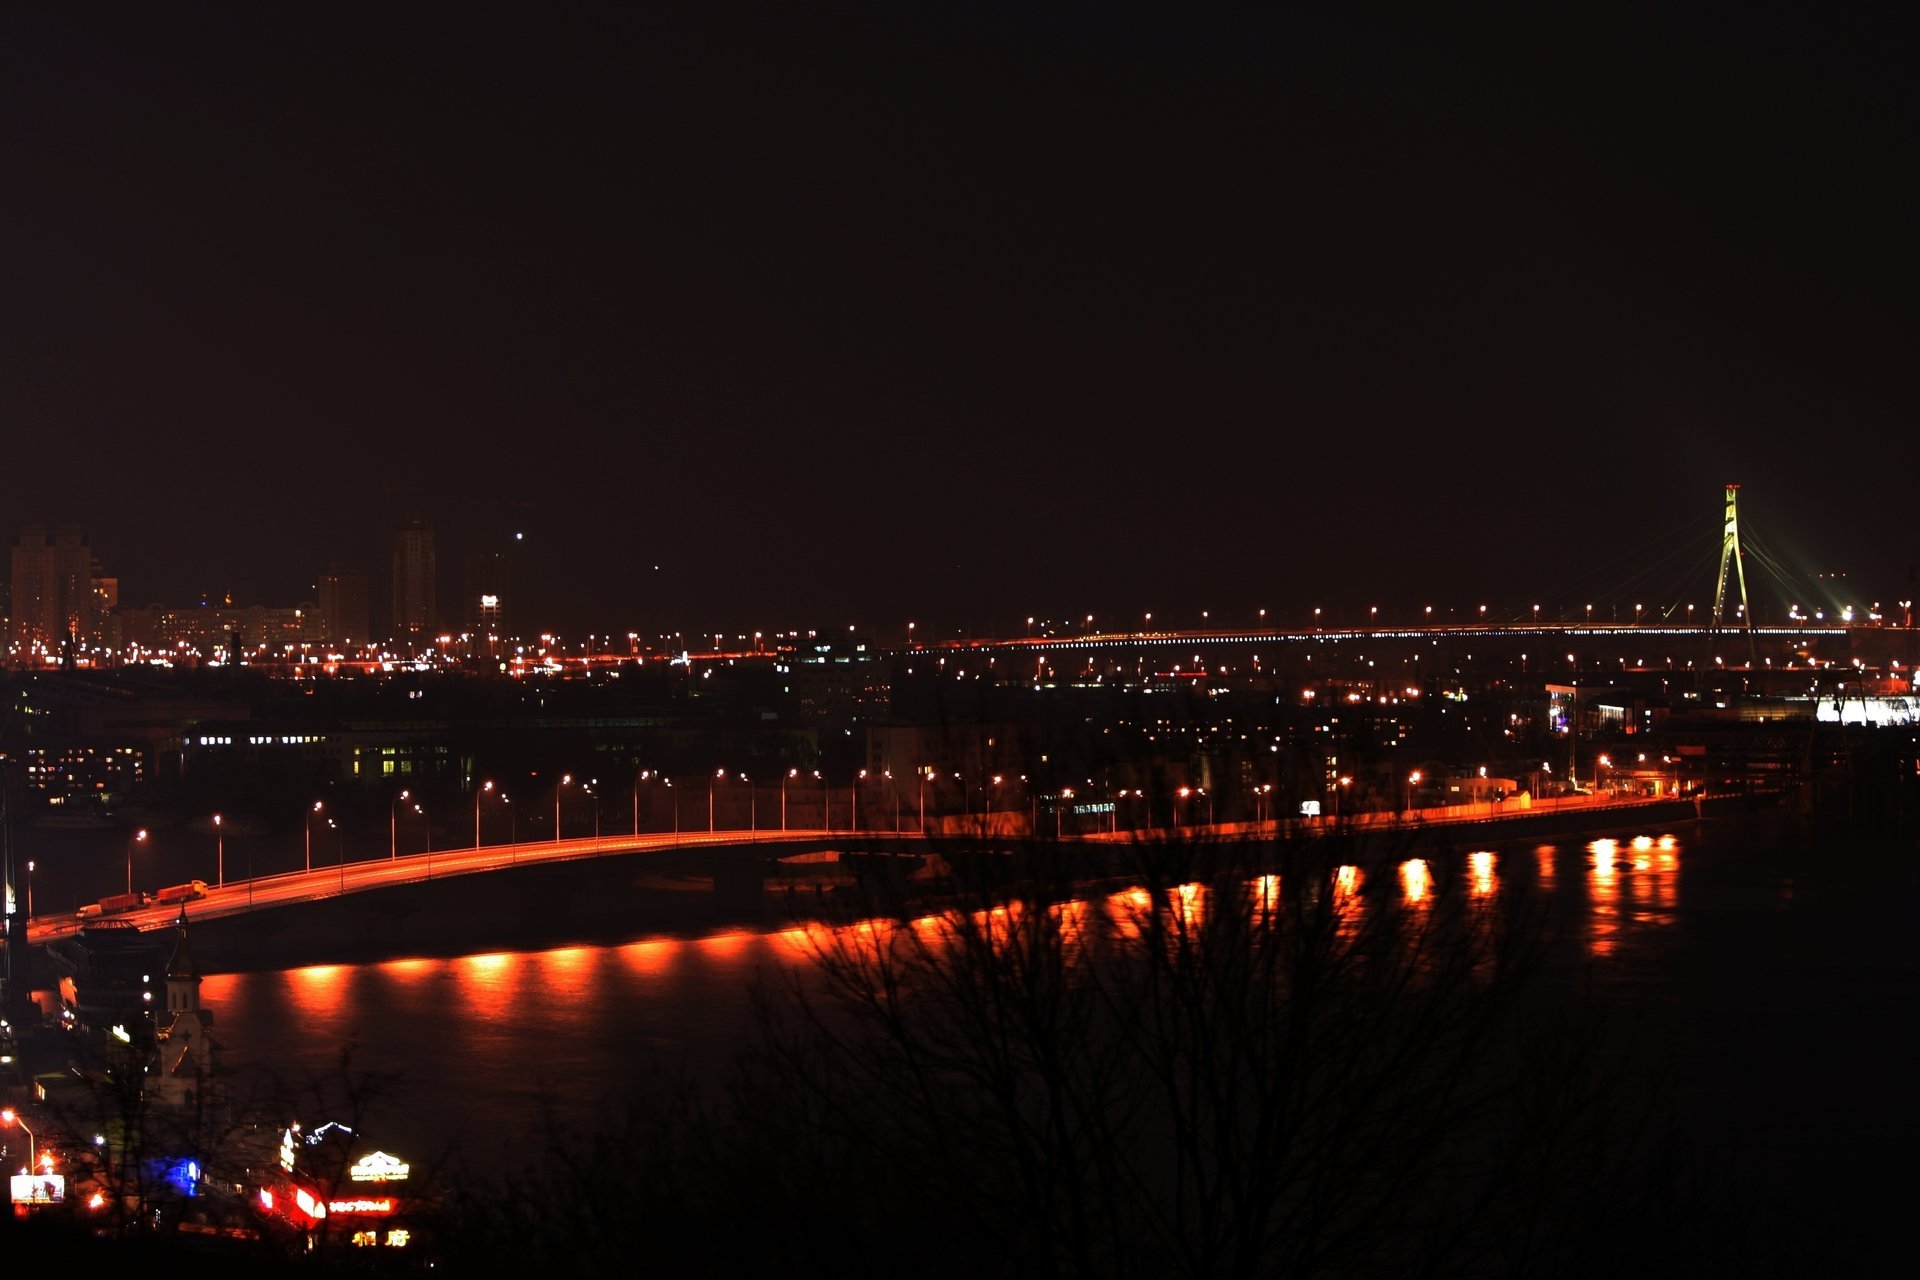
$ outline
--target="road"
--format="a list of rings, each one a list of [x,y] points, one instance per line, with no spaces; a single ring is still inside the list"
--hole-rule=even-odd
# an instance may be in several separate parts
[[[156,904],[95,919],[129,920],[142,929],[159,928],[175,920],[184,904],[193,920],[237,914],[260,908],[303,903],[347,894],[543,863],[708,846],[736,847],[749,844],[813,843],[828,837],[846,838],[857,833],[795,829],[750,831],[708,831],[609,836],[493,845],[403,855],[234,881],[210,887],[206,896],[186,903]],[[38,916],[28,922],[28,942],[38,944],[76,932],[83,924],[75,916]],[[860,838],[880,835],[905,842],[921,839],[918,832],[860,833]]]
[[[760,829],[628,834],[549,841],[513,843],[403,855],[229,882],[209,888],[208,895],[185,904],[193,920],[240,914],[254,909],[316,901],[354,893],[544,863],[702,847],[818,845],[823,841],[879,840],[905,846],[927,838],[919,831]],[[1339,827],[1370,829],[1514,819],[1560,812],[1625,809],[1672,802],[1658,798],[1619,798],[1605,794],[1496,804],[1485,803],[1406,811],[1357,814],[1348,818],[1268,820],[1256,823],[1191,824],[1176,831],[1116,831],[1064,836],[1065,842],[1098,845],[1175,836],[1191,839],[1225,840],[1290,838]],[[155,904],[101,918],[130,921],[143,930],[163,927],[177,918],[183,904]],[[28,921],[28,943],[38,944],[76,932],[83,924],[75,916],[40,916]],[[967,838],[961,833],[947,832],[941,839]],[[1005,839],[1005,833],[987,833],[988,840]]]

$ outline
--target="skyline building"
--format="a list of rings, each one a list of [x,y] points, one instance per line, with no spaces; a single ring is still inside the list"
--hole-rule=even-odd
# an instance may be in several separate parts
[[[372,639],[370,599],[367,576],[363,571],[338,564],[330,564],[317,580],[316,607],[319,636],[322,643],[330,647],[346,648],[367,643]]]
[[[506,636],[509,623],[509,606],[512,596],[511,565],[507,552],[494,551],[469,554],[466,558],[462,605],[463,621],[474,652],[496,656]]]
[[[86,536],[78,525],[64,524],[49,530],[45,524],[30,524],[22,527],[11,550],[10,575],[11,593],[8,640],[16,657],[24,656],[37,645],[46,653],[60,654],[70,640],[91,639],[102,612],[96,588],[96,568]],[[98,582],[107,585],[117,599],[117,580],[102,578]]]
[[[437,628],[436,561],[432,526],[425,520],[413,519],[393,531],[391,596],[394,640],[413,640],[416,646],[432,637]]]

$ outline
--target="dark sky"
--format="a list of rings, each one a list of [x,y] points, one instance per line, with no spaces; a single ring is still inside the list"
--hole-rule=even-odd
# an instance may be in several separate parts
[[[79,521],[128,602],[301,601],[329,558],[383,572],[386,529],[410,513],[434,520],[451,591],[460,556],[521,530],[522,620],[569,630],[992,626],[1024,615],[1178,619],[1349,605],[1567,604],[1629,589],[1710,600],[1722,483],[1741,482],[1746,528],[1806,569],[1846,570],[1864,598],[1912,593],[1915,294],[1913,34],[1854,14],[1620,5],[1518,25],[1341,13],[1250,16],[1226,8],[971,3],[663,6],[557,16],[542,6],[9,6],[0,24],[3,274],[0,284],[0,523]],[[1683,541],[1674,584],[1645,577],[1668,535]]]

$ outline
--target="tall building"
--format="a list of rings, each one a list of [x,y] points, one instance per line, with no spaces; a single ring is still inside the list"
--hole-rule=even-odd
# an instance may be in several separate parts
[[[504,552],[482,552],[468,556],[462,602],[465,628],[470,638],[470,652],[496,657],[508,636],[509,616],[508,609],[512,594],[509,556]]]
[[[426,521],[415,519],[394,531],[392,559],[392,582],[393,638],[397,641],[430,641],[437,627],[436,564],[432,527]]]
[[[344,649],[367,644],[371,638],[370,599],[366,574],[358,570],[334,564],[319,576],[316,601],[321,642],[330,648]]]
[[[99,615],[93,558],[87,540],[78,526],[58,525],[50,535],[45,525],[23,526],[11,553],[11,602],[9,640],[14,661],[36,662],[35,652],[60,655],[70,639],[85,640],[93,635]]]

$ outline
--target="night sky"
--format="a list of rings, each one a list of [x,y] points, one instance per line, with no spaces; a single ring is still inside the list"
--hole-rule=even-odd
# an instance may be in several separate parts
[[[1864,599],[1912,594],[1915,256],[1913,34],[1846,13],[1632,4],[1519,23],[1350,13],[983,3],[689,6],[556,14],[541,6],[11,5],[0,19],[0,271],[0,532],[30,521],[82,523],[127,603],[301,602],[328,560],[357,562],[383,581],[387,529],[410,514],[435,522],[448,592],[463,553],[520,544],[520,621],[574,632],[804,626],[999,628],[1027,615],[1178,622],[1373,604],[1566,608],[1628,589],[1710,601],[1722,483],[1740,481],[1747,529],[1808,571],[1846,571]],[[1634,578],[1667,536],[1687,538],[1682,585]]]

